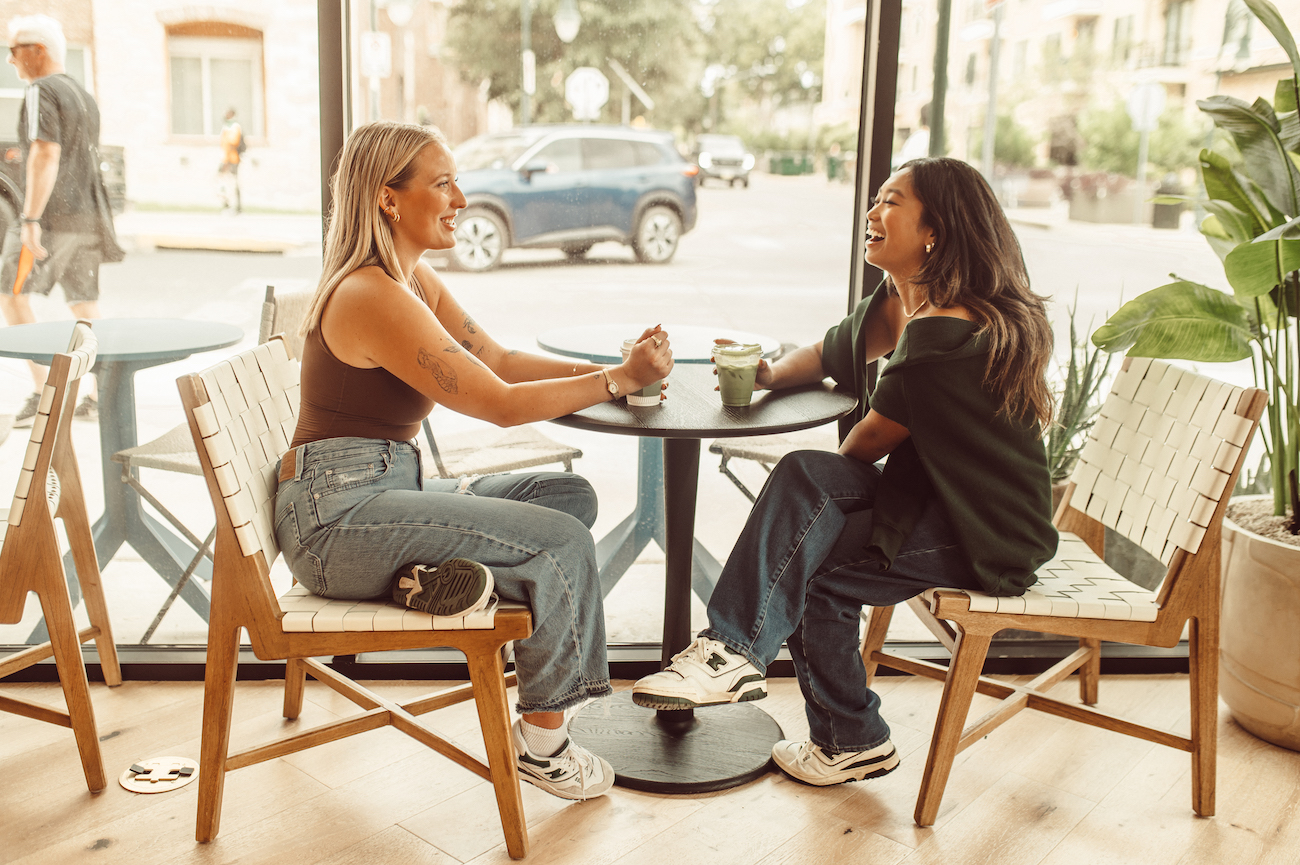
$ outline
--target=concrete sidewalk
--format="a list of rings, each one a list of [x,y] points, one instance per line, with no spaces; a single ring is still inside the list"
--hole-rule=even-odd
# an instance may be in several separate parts
[[[234,213],[137,210],[130,209],[114,218],[119,241],[126,251],[146,251],[159,248],[313,255],[319,255],[322,242],[322,224],[320,215],[315,213],[294,214]]]

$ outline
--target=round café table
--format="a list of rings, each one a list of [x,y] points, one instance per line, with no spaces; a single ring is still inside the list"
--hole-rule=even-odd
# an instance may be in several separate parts
[[[559,355],[583,359],[596,363],[617,364],[622,362],[621,347],[624,339],[638,336],[646,329],[644,324],[616,324],[580,325],[552,329],[539,335],[537,339],[539,347]],[[736,342],[761,344],[763,356],[770,358],[779,351],[780,343],[769,336],[727,328],[717,328],[697,325],[663,324],[663,329],[669,336],[672,342],[674,360],[678,363],[709,363],[715,338],[728,338]]]
[[[648,436],[639,439],[637,495],[633,512],[597,543],[596,551],[603,596],[607,597],[644,548],[653,541],[666,551],[663,486],[664,450],[661,439]],[[621,362],[620,348],[625,337],[640,335],[646,328],[642,325],[616,323],[572,326],[548,330],[537,337],[538,346],[549,352],[599,363],[616,364]],[[761,344],[764,357],[772,357],[779,352],[780,342],[768,336],[727,328],[669,323],[662,326],[670,338],[675,364],[710,364],[715,338],[727,338],[736,342]],[[692,586],[702,602],[707,603],[722,567],[699,541],[693,541]]]
[[[174,588],[195,553],[194,548],[145,512],[139,495],[128,484],[120,482],[121,470],[111,459],[116,452],[138,444],[134,375],[140,370],[177,361],[194,354],[232,346],[243,338],[243,331],[235,325],[200,320],[145,318],[107,318],[91,322],[99,347],[94,371],[99,389],[99,426],[104,502],[104,513],[94,522],[92,531],[99,567],[104,568],[124,542],[129,545]],[[48,365],[54,354],[65,351],[72,331],[72,320],[0,327],[0,356],[24,359]],[[200,581],[187,580],[180,597],[204,619],[208,619],[209,597]],[[69,580],[74,602],[80,597],[77,581]],[[65,566],[72,570],[70,559],[65,559]]]
[[[771,392],[757,391],[749,408],[722,407],[711,367],[701,364],[677,364],[670,375],[669,399],[655,407],[630,407],[622,400],[601,403],[553,422],[578,429],[663,440],[666,525],[664,625],[661,662],[663,667],[690,642],[689,604],[691,588],[694,525],[701,439],[786,433],[815,427],[847,415],[856,405],[856,398],[834,390],[826,383]],[[698,793],[724,789],[751,781],[767,771],[771,747],[782,736],[778,723],[753,704],[733,704],[693,710],[656,711],[633,705],[629,691],[589,704],[575,716],[569,728],[574,740],[610,761],[622,786],[659,793]]]

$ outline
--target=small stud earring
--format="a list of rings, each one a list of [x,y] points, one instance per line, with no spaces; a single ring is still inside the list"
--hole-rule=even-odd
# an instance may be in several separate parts
[[[925,245],[925,251],[927,255],[930,254],[934,246],[934,243],[930,243]]]

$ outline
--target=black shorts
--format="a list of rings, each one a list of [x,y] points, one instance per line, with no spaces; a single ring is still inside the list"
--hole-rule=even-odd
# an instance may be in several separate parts
[[[44,231],[40,241],[49,254],[44,260],[37,260],[24,283],[21,293],[48,296],[55,283],[62,285],[67,303],[72,304],[95,301],[99,298],[99,269],[102,256],[97,234]],[[5,235],[0,255],[0,290],[11,296],[17,272],[17,266],[21,243],[21,223],[16,223]]]

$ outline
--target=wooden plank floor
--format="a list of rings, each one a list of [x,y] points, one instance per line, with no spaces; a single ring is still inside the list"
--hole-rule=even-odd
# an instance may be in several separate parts
[[[570,865],[798,865],[802,863],[987,863],[1029,865],[1300,863],[1300,755],[1256,740],[1221,713],[1217,818],[1197,819],[1190,809],[1190,760],[1180,752],[1027,711],[958,757],[936,827],[917,828],[910,818],[940,690],[938,682],[890,676],[877,682],[903,765],[886,778],[822,789],[800,785],[775,772],[747,786],[720,793],[672,797],[615,789],[609,796],[583,803],[567,802],[523,785],[532,845],[528,862]],[[389,728],[229,774],[220,836],[208,846],[193,841],[197,786],[153,796],[128,793],[114,782],[97,796],[86,791],[70,730],[0,713],[0,863],[280,863],[284,865],[441,865],[508,862],[490,785]],[[114,778],[138,759],[167,755],[198,757],[202,683],[129,682],[117,689],[92,685],[107,771]],[[1186,676],[1111,676],[1102,679],[1102,705],[1139,721],[1187,734]],[[278,683],[240,682],[235,705],[235,744],[254,744],[282,727]],[[801,696],[793,680],[771,680],[771,696],[762,704],[793,738],[806,733]],[[472,702],[423,717],[430,725],[479,751],[481,744]],[[343,698],[312,682],[299,726],[308,726],[350,710]],[[4,685],[4,693],[61,704],[57,684]],[[427,692],[432,683],[377,683],[376,688],[401,697]],[[1057,688],[1062,696],[1078,690],[1069,681]]]

